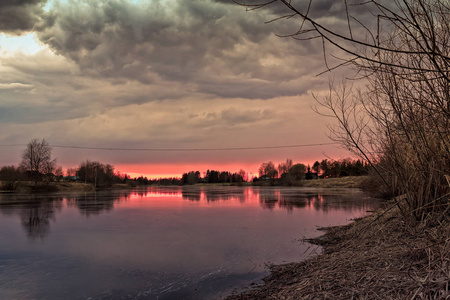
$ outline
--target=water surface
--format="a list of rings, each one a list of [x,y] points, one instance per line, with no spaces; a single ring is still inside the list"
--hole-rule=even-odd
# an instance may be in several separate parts
[[[269,265],[302,260],[321,251],[318,247],[302,242],[302,238],[310,238],[320,235],[316,227],[345,224],[377,207],[377,202],[354,189],[271,188],[255,187],[191,187],[155,188],[102,192],[77,195],[65,194],[39,195],[13,194],[0,194],[0,299],[206,299],[223,297],[233,290],[261,280],[267,274]]]

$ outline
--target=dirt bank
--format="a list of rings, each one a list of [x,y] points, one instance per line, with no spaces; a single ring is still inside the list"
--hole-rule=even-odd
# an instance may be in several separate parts
[[[295,263],[273,267],[271,275],[265,279],[265,284],[257,289],[229,297],[229,299],[450,299],[449,287],[450,277],[450,221],[448,216],[436,218],[431,222],[419,225],[407,223],[397,210],[394,209],[383,215],[381,211],[345,226],[327,228],[323,236],[310,242],[323,246],[323,254],[301,263]]]
[[[32,182],[22,182],[19,186],[15,192],[28,193],[39,192],[43,193],[48,192],[76,192],[74,193],[83,192],[91,192],[97,190],[120,190],[133,188],[129,185],[125,184],[113,184],[111,187],[96,189],[93,184],[89,183],[71,182],[55,182],[39,183],[36,188]]]
[[[347,177],[335,178],[315,179],[309,180],[305,180],[302,182],[302,186],[307,187],[330,188],[334,187],[351,188],[359,188],[364,180],[366,180],[368,176],[349,176]]]

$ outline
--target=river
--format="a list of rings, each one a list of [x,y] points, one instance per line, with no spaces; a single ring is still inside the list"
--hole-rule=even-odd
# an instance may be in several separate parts
[[[0,194],[0,299],[219,299],[236,289],[260,283],[262,278],[268,275],[268,266],[302,260],[321,252],[320,247],[311,245],[301,240],[321,235],[318,227],[347,224],[354,218],[361,217],[378,206],[378,202],[355,189],[331,189],[260,187],[153,187],[122,191],[106,191],[84,194]]]

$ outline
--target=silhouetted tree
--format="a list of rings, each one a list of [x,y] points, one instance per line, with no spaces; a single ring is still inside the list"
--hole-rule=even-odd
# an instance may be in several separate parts
[[[320,170],[320,163],[317,161],[315,161],[312,167],[312,169],[314,172],[318,174]]]
[[[323,159],[320,163],[320,168],[322,172],[322,177],[325,177],[323,178],[330,176],[330,165],[327,159]]]
[[[207,171],[206,175],[207,183],[218,183],[219,181],[219,173],[218,171],[210,170],[212,171],[208,170]]]
[[[304,164],[298,163],[296,164],[295,164],[289,169],[289,173],[292,177],[293,178],[298,181],[305,179],[306,167]]]
[[[269,173],[273,176],[275,173],[274,171],[276,171],[275,166],[273,163],[273,162],[270,161],[266,163],[262,163],[262,164],[259,169],[259,177],[267,176],[272,177],[268,175],[270,174]],[[276,172],[277,176],[278,174],[278,172]]]
[[[330,175],[333,177],[340,177],[341,167],[341,163],[338,161],[333,161],[331,164],[330,171]]]
[[[144,186],[149,184],[149,182],[148,178],[141,175],[140,177],[136,178],[134,178],[134,182],[141,186]],[[123,179],[122,177],[122,182],[127,183],[129,178],[128,175],[125,175]],[[120,177],[119,178],[120,180]]]
[[[223,171],[221,173],[220,171],[219,178],[219,182],[221,183],[225,183],[230,181],[231,174],[229,172]]]
[[[450,168],[450,108],[449,101],[450,79],[450,49],[448,41],[450,34],[450,9],[448,1],[438,0],[362,1],[353,5],[344,0],[341,18],[346,23],[348,31],[323,17],[320,5],[312,5],[312,1],[266,0],[258,3],[242,3],[253,8],[262,8],[274,3],[283,5],[286,10],[276,8],[274,20],[290,20],[296,22],[290,36],[300,41],[321,40],[320,47],[323,51],[326,68],[330,71],[340,66],[353,66],[358,78],[364,78],[365,89],[354,92],[343,83],[338,88],[330,82],[330,92],[317,102],[326,110],[325,114],[335,117],[337,126],[332,127],[331,137],[369,163],[388,189],[393,191],[392,195],[399,194],[406,195],[402,203],[396,203],[402,211],[409,210],[405,215],[412,215],[418,220],[426,220],[426,214],[438,210],[449,211],[450,199],[446,177]],[[330,65],[328,60],[336,57],[336,51],[329,51],[329,47],[341,52],[336,66]],[[371,14],[360,14],[363,8]]]
[[[240,169],[238,173],[239,175],[242,179],[242,181],[246,181],[248,180],[246,172],[242,169]]]
[[[61,181],[63,178],[63,172],[62,167],[57,167],[54,172],[55,178],[56,180]]]
[[[288,173],[293,164],[292,159],[286,159],[286,162],[282,163],[281,162],[278,166],[278,173],[281,177],[284,174]]]
[[[195,184],[200,182],[200,172],[198,171],[191,171],[188,173],[184,173],[182,176],[182,180],[183,184],[187,184],[190,185]]]
[[[77,169],[75,168],[69,168],[66,170],[66,174],[68,177],[72,177],[76,176],[76,173]]]
[[[39,141],[36,139],[32,139],[28,144],[22,155],[22,161],[20,166],[26,173],[29,178],[33,181],[36,187],[38,182],[44,178],[43,175],[53,172],[56,163],[56,159],[52,159],[51,155],[52,149],[46,140]]]
[[[92,161],[87,160],[87,161],[82,163],[76,172],[76,174],[80,181],[85,182],[93,183],[95,187],[110,187],[118,178],[114,172],[114,166],[107,164],[105,165],[99,162]]]
[[[20,179],[22,178],[22,174],[19,168],[14,167],[16,166],[10,165],[12,166],[5,166],[1,168],[0,173],[0,181],[2,181],[2,188],[6,190],[15,190],[19,184]]]

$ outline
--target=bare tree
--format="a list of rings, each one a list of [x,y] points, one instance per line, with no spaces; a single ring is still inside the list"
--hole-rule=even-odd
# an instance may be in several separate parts
[[[355,65],[363,69],[369,64],[368,71],[372,72],[372,65],[376,64],[381,72],[386,68],[395,68],[400,72],[413,72],[427,73],[450,80],[448,73],[448,63],[450,59],[447,53],[449,6],[447,1],[441,0],[405,0],[393,1],[373,0],[369,1],[357,0],[350,5],[347,0],[343,0],[335,5],[340,5],[340,15],[334,16],[346,22],[345,28],[338,28],[335,22],[327,22],[323,15],[315,11],[316,1],[268,0],[250,4],[245,1],[232,0],[236,3],[251,9],[269,8],[273,5],[281,4],[286,10],[273,9],[280,15],[269,22],[287,20],[295,22],[296,30],[289,34],[283,36],[303,41],[320,40],[324,54],[325,62],[328,70],[347,65]],[[427,66],[415,66],[404,64],[402,60],[394,61],[386,61],[385,57],[393,54],[406,58],[412,55],[421,59]],[[341,51],[344,55],[340,57],[341,63],[336,66],[329,66],[328,61],[334,54],[331,48]],[[409,38],[408,42],[418,47],[406,47],[403,38],[391,33],[403,33]]]
[[[246,170],[240,169],[238,173],[238,175],[241,179],[242,177],[242,181],[246,181],[248,180],[247,175],[248,174],[244,171]]]
[[[103,163],[88,160],[80,164],[80,167],[76,171],[76,175],[79,179],[81,181],[93,183],[95,187],[110,187],[118,177],[114,171],[114,167],[108,164],[104,165]]]
[[[274,178],[278,175],[278,171],[277,173],[274,163],[271,161],[270,161],[266,163],[262,163],[258,171],[259,171],[259,175],[260,177],[267,176],[271,177],[275,176]],[[276,175],[274,175],[275,173],[276,171]]]
[[[8,190],[15,190],[18,186],[21,179],[22,175],[19,168],[14,167],[16,166],[10,165],[12,166],[5,166],[0,169],[0,178],[2,185],[1,185],[3,189]]]
[[[289,172],[290,168],[293,166],[293,162],[292,159],[286,159],[286,162],[278,164],[278,173],[280,176]]]
[[[60,166],[55,169],[54,174],[55,176],[57,181],[61,181],[62,180],[64,175],[63,170],[61,166]]]
[[[306,167],[305,165],[301,163],[298,163],[294,165],[289,169],[289,173],[292,177],[294,179],[298,181],[303,180],[305,179]]]
[[[307,3],[300,1],[272,0],[257,4],[242,4],[252,9],[265,8],[278,3],[284,7],[286,13],[269,21],[293,21],[297,29],[285,36],[304,42],[319,40],[324,56],[326,71],[332,71],[339,67],[348,66],[358,75],[351,80],[361,79],[365,88],[355,89],[343,83],[338,85],[331,81],[329,95],[315,97],[319,104],[318,111],[331,116],[338,121],[338,125],[330,127],[332,138],[370,163],[393,195],[402,195],[397,204],[403,212],[413,215],[417,220],[421,220],[435,210],[448,211],[450,196],[445,178],[450,169],[450,9],[448,1],[441,0],[357,1],[351,6],[346,0],[341,1],[341,20],[345,20],[345,29],[330,25],[315,10],[315,1],[311,0]],[[364,11],[364,19],[357,18]],[[331,65],[331,60],[337,64]]]
[[[72,177],[76,176],[76,170],[78,169],[74,168],[67,168],[66,173],[68,177]]]
[[[39,141],[36,139],[32,139],[28,144],[22,155],[22,161],[20,166],[34,182],[35,186],[37,185],[38,181],[42,180],[47,173],[52,173],[55,168],[56,163],[56,159],[52,159],[51,155],[52,149],[46,140]]]

